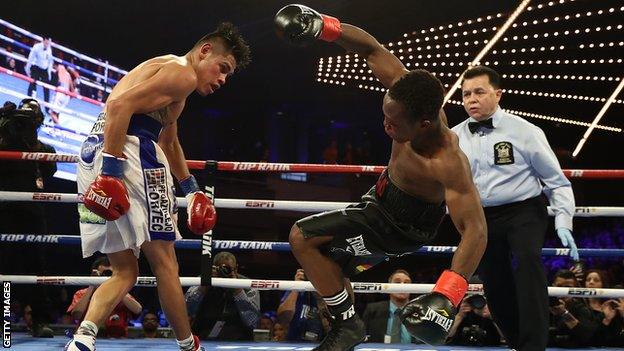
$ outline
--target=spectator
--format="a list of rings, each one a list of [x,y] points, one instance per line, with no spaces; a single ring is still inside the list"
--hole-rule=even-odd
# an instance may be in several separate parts
[[[318,294],[311,292],[301,292],[293,290],[284,293],[277,311],[277,319],[282,326],[288,326],[286,336],[286,340],[291,341],[306,341],[317,342],[322,340],[328,327],[329,323],[325,321],[321,312],[321,308],[326,308]],[[294,279],[296,281],[303,281],[307,280],[303,269],[297,269]]]
[[[461,304],[452,327],[449,333],[449,339],[451,344],[455,345],[478,346],[495,346],[501,344],[501,332],[493,321],[485,298],[481,295],[472,295],[464,298]]]
[[[99,89],[98,89],[96,95],[96,100],[100,102],[105,102],[105,98],[104,91]]]
[[[260,317],[260,301],[258,291],[254,289],[229,289],[214,287],[195,286],[188,289],[185,296],[188,310],[192,321],[192,332],[201,339],[222,340],[253,340],[253,329],[257,327]],[[228,252],[221,252],[214,256],[212,275],[214,277],[241,279],[246,279],[244,275],[239,274],[235,256]]]
[[[9,68],[10,65],[9,64],[10,59],[12,59],[12,57],[8,55],[5,55],[5,57],[4,62],[2,66],[8,68]],[[8,53],[12,53],[13,51],[11,46],[9,45],[8,44],[5,48],[6,52]]]
[[[401,308],[406,305],[410,297],[410,293],[394,293],[389,295],[389,301],[382,301],[368,304],[363,314],[362,319],[366,327],[366,331],[369,336],[367,341],[381,343],[381,342],[402,343],[406,344],[415,342],[415,338],[411,337],[404,325],[403,326],[398,317]],[[408,272],[402,269],[398,269],[391,274],[388,280],[389,283],[408,284],[412,282],[411,278]]]
[[[260,319],[258,329],[264,330],[268,330],[269,332],[269,336],[270,334],[272,338],[273,332],[274,324],[276,320],[275,316],[275,312],[266,312],[268,313],[264,313]]]
[[[140,314],[142,310],[142,305],[129,294],[126,294],[122,300],[115,308],[105,322],[104,336],[116,338],[127,337],[128,331],[128,323],[131,318]],[[71,314],[73,320],[81,321],[85,315],[93,294],[98,287],[90,286],[89,287],[79,290],[74,294],[72,302],[66,311]],[[94,261],[91,267],[91,276],[110,276],[113,274],[112,267],[107,257],[103,256]]]
[[[70,96],[59,91],[56,91],[52,104],[53,106],[49,111],[52,119],[55,124],[59,124],[59,118],[60,108],[64,108],[69,102],[71,97]],[[71,75],[63,64],[57,64],[56,69],[58,77],[58,83],[57,87],[65,91],[72,92],[74,91],[73,81]]]
[[[273,329],[273,334],[272,341],[280,342],[288,340],[286,338],[288,331],[281,323],[278,322],[274,324]]]
[[[594,317],[598,324],[598,329],[595,334],[593,339],[592,346],[622,346],[622,333],[624,326],[623,317],[620,313],[624,308],[619,300],[613,299],[608,300],[595,298],[588,299],[589,306]],[[606,272],[594,269],[588,271],[585,280],[585,287],[590,288],[608,288],[610,287]]]
[[[23,68],[23,63],[8,55],[6,55],[5,58],[5,63],[4,61],[3,67],[7,67],[6,68],[15,72],[22,72]],[[13,48],[9,45],[8,44],[5,48],[8,53],[13,53]]]
[[[51,42],[49,38],[44,38],[41,42],[34,45],[33,46],[28,57],[27,63],[25,67],[25,73],[34,80],[29,86],[28,89],[27,95],[35,97],[34,93],[36,90],[36,85],[35,81],[39,81],[51,84],[53,60],[51,46]],[[49,103],[49,91],[47,88],[43,88],[45,101]]]
[[[338,153],[337,142],[336,140],[332,140],[328,146],[324,149],[323,154],[323,159],[325,164],[336,164],[338,159]]]
[[[11,300],[10,311],[9,316],[5,316],[5,318],[12,323],[18,323],[22,317],[22,315],[23,311],[21,302],[17,300],[13,300],[12,302]]]
[[[590,345],[590,341],[594,336],[598,327],[598,323],[595,320],[589,307],[584,301],[574,298],[550,298],[550,315],[551,313],[549,333],[550,331],[549,345],[555,347],[581,347]],[[555,275],[553,282],[553,286],[558,287],[574,287],[578,286],[574,273],[568,270],[559,270]]]
[[[159,319],[156,313],[149,311],[144,315],[142,320],[143,338],[164,338],[165,336],[158,330],[159,324]]]
[[[9,70],[16,71],[16,62],[14,58],[7,57],[7,67]]]
[[[345,164],[350,165],[354,164],[354,152],[352,144],[349,141],[345,146],[344,154],[342,163]]]
[[[32,307],[28,304],[24,306],[24,307],[21,320],[19,321],[25,324],[27,329],[30,331],[33,323],[32,318]]]

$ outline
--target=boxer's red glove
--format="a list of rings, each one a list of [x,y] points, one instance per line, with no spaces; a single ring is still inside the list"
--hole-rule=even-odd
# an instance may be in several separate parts
[[[86,208],[101,217],[109,221],[113,221],[126,214],[130,207],[128,195],[126,188],[121,179],[123,172],[123,163],[125,159],[103,153],[103,159],[102,172],[94,181],[85,192],[83,202]]]
[[[199,190],[199,187],[194,177],[192,175],[179,182],[187,200],[187,209],[188,219],[187,224],[189,229],[194,233],[198,235],[201,235],[211,230],[216,223],[216,211],[211,199],[204,193]]]
[[[439,345],[445,342],[455,319],[457,306],[461,301],[468,287],[468,284],[465,278],[459,274],[450,270],[445,270],[438,280],[432,292],[428,294],[421,295],[408,303],[402,308],[399,316],[403,324],[411,335],[424,342],[431,345]]]

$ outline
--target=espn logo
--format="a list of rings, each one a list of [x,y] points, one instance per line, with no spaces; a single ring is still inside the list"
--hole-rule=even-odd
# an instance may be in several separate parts
[[[353,283],[353,290],[356,291],[381,291],[383,288],[381,283],[366,283],[357,282]]]
[[[280,285],[280,281],[271,281],[257,280],[253,280],[251,283],[251,288],[262,289],[278,289]]]
[[[275,202],[273,201],[246,201],[245,203],[245,207],[256,208],[274,208],[275,206]]]
[[[32,198],[32,200],[37,201],[60,201],[62,198],[60,194],[46,193],[33,193]]]

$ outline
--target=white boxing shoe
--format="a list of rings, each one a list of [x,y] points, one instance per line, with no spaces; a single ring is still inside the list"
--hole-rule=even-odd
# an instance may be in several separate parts
[[[72,340],[68,342],[65,346],[64,351],[96,351],[95,344],[95,337],[87,335],[74,334],[74,336]]]

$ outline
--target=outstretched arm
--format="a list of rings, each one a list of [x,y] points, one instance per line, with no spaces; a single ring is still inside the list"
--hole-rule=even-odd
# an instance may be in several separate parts
[[[365,59],[369,67],[375,75],[386,88],[390,88],[394,83],[397,80],[407,72],[406,68],[398,58],[387,49],[380,44],[375,38],[365,31],[355,26],[348,24],[341,24],[342,31],[340,36],[335,42],[344,48],[349,52],[352,52]]]
[[[445,198],[449,214],[452,220],[461,236],[461,240],[452,260],[451,269],[469,279],[476,269],[486,248],[487,242],[487,226],[477,190],[473,183],[468,161],[463,153],[450,156],[456,160],[447,160],[445,168],[452,168],[441,172],[441,180],[446,189]]]
[[[348,24],[343,24],[336,18],[321,14],[305,5],[292,4],[280,9],[275,17],[275,25],[278,36],[294,45],[303,46],[317,40],[322,40],[330,42],[335,42],[350,52],[354,52],[366,60],[373,73],[386,88],[390,88],[396,80],[407,72],[403,64],[391,53],[386,49],[371,35],[358,27]]]

